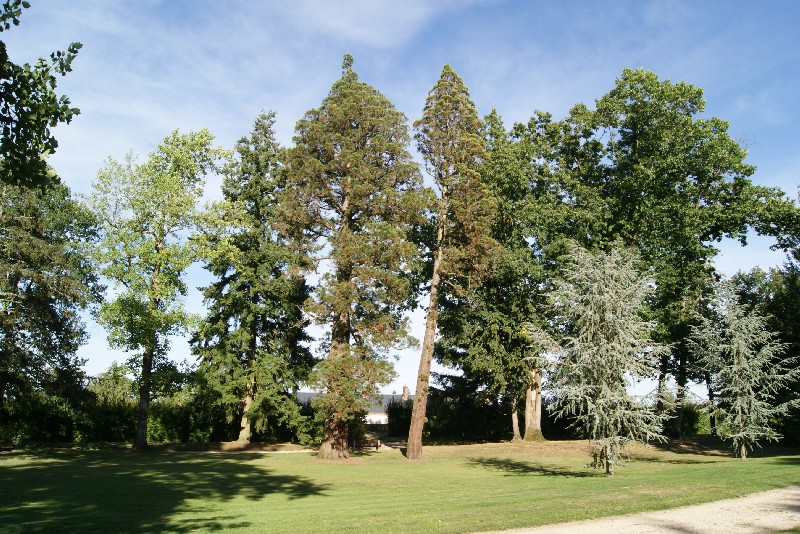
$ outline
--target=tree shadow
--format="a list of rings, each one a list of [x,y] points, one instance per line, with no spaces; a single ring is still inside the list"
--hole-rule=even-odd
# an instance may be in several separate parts
[[[685,454],[711,456],[726,457],[730,456],[730,447],[722,439],[715,436],[706,435],[680,439],[669,439],[664,442],[655,442],[651,445],[661,450],[678,454]]]
[[[554,476],[578,478],[586,478],[602,476],[602,471],[593,472],[586,470],[573,470],[556,467],[547,466],[518,460],[498,458],[471,458],[469,461],[469,466],[497,470],[505,472],[507,476],[524,476],[531,475]]]
[[[794,456],[780,456],[772,459],[777,463],[800,466],[800,453],[796,452],[791,453],[796,455]]]
[[[257,458],[250,454],[150,453],[139,454],[116,451],[35,451],[4,456],[4,465],[0,475],[0,521],[5,532],[75,531],[80,532],[206,531],[253,527],[239,516],[220,515],[218,503],[237,499],[256,501],[273,494],[281,494],[293,499],[325,495],[328,487],[302,477],[277,474],[262,466],[249,462]]]

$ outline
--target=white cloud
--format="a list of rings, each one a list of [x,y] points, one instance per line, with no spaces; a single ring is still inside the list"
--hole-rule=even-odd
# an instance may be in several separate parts
[[[508,124],[527,120],[536,108],[562,116],[577,102],[589,104],[612,88],[623,67],[644,67],[674,81],[685,80],[706,89],[710,113],[730,120],[733,136],[741,132],[757,141],[749,161],[759,167],[758,183],[783,186],[792,196],[799,177],[796,164],[798,147],[790,126],[800,121],[797,93],[800,50],[797,45],[800,2],[787,2],[767,7],[745,2],[730,7],[679,0],[650,2],[614,1],[576,3],[390,0],[276,0],[272,2],[163,0],[129,2],[121,0],[38,0],[23,15],[20,26],[2,34],[13,60],[31,60],[79,40],[84,44],[68,77],[58,79],[58,92],[67,95],[83,112],[70,124],[55,129],[61,146],[50,161],[72,188],[85,193],[108,155],[120,160],[129,149],[144,158],[169,131],[208,128],[228,147],[248,131],[261,108],[277,111],[276,134],[283,145],[289,144],[296,121],[309,109],[318,106],[339,74],[343,52],[353,53],[360,78],[385,93],[412,121],[419,116],[426,96],[446,62],[452,65],[465,81],[481,114],[496,106]],[[776,260],[767,243],[754,240],[747,249],[727,245],[717,264],[724,271]],[[418,352],[402,354],[396,390],[415,381]],[[90,346],[81,349],[107,367],[103,329],[95,325]],[[203,310],[198,294],[191,294],[189,306],[193,311]],[[209,194],[218,189],[219,178],[208,179]],[[192,272],[190,286],[202,285],[198,273]],[[187,351],[176,347],[179,359]]]

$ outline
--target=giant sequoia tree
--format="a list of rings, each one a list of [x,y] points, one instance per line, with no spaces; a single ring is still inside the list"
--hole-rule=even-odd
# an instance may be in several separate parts
[[[377,386],[388,381],[393,372],[386,356],[392,348],[406,346],[411,342],[402,313],[412,296],[411,272],[418,255],[418,247],[408,238],[421,223],[427,205],[417,167],[406,149],[410,140],[405,118],[380,92],[357,79],[350,56],[345,56],[342,78],[335,82],[320,108],[309,111],[296,125],[295,146],[286,154],[286,189],[281,198],[281,231],[290,236],[295,247],[321,268],[318,285],[308,309],[321,322],[331,326],[327,358],[315,367],[314,382],[323,394],[314,399],[317,411],[324,423],[324,435],[319,458],[348,457],[348,424],[377,392]]]
[[[101,306],[98,318],[109,331],[109,343],[125,350],[141,351],[137,357],[139,396],[138,423],[134,445],[138,448],[146,448],[148,416],[153,380],[153,370],[166,355],[169,335],[186,330],[190,325],[190,317],[183,307],[181,297],[187,293],[183,276],[186,268],[197,259],[197,247],[187,239],[196,227],[199,209],[197,204],[202,193],[204,175],[214,168],[223,151],[212,147],[213,137],[206,129],[196,133],[180,134],[176,131],[167,137],[143,164],[137,164],[130,153],[123,164],[109,159],[105,168],[99,172],[90,201],[101,230],[101,238],[95,254],[101,265],[101,274],[113,283],[118,292]]]
[[[488,269],[490,254],[497,249],[490,230],[496,207],[491,191],[482,183],[479,167],[484,151],[480,119],[466,87],[450,66],[443,67],[439,81],[429,93],[421,119],[415,122],[416,138],[428,171],[439,189],[439,199],[435,222],[436,235],[432,250],[433,264],[426,324],[408,440],[407,458],[418,459],[422,457],[422,439],[435,338],[436,334],[442,285],[446,282],[452,298],[459,299],[469,298],[469,292],[478,286],[479,281]]]
[[[279,149],[273,133],[274,113],[263,113],[256,119],[251,136],[240,139],[236,146],[236,159],[227,171],[222,187],[224,200],[207,220],[207,269],[218,279],[203,291],[209,310],[193,340],[195,351],[201,358],[208,382],[220,393],[222,402],[229,406],[238,406],[241,417],[239,441],[249,441],[254,423],[256,429],[264,429],[270,421],[296,428],[301,420],[295,394],[300,382],[307,378],[313,361],[303,342],[307,339],[302,307],[308,295],[304,278],[296,273],[295,257],[274,229],[276,202],[284,186],[278,159]]]

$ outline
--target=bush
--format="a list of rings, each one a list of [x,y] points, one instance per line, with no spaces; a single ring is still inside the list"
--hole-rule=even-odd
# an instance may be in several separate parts
[[[411,417],[413,406],[413,401],[409,400],[405,401],[393,398],[386,404],[387,422],[387,432],[389,436],[398,437],[407,435],[410,427]]]

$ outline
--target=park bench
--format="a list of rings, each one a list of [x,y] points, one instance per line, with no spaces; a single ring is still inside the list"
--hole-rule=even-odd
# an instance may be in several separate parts
[[[379,450],[381,443],[379,439],[364,439],[356,441],[356,447],[359,449],[373,448],[374,447],[376,451]]]

